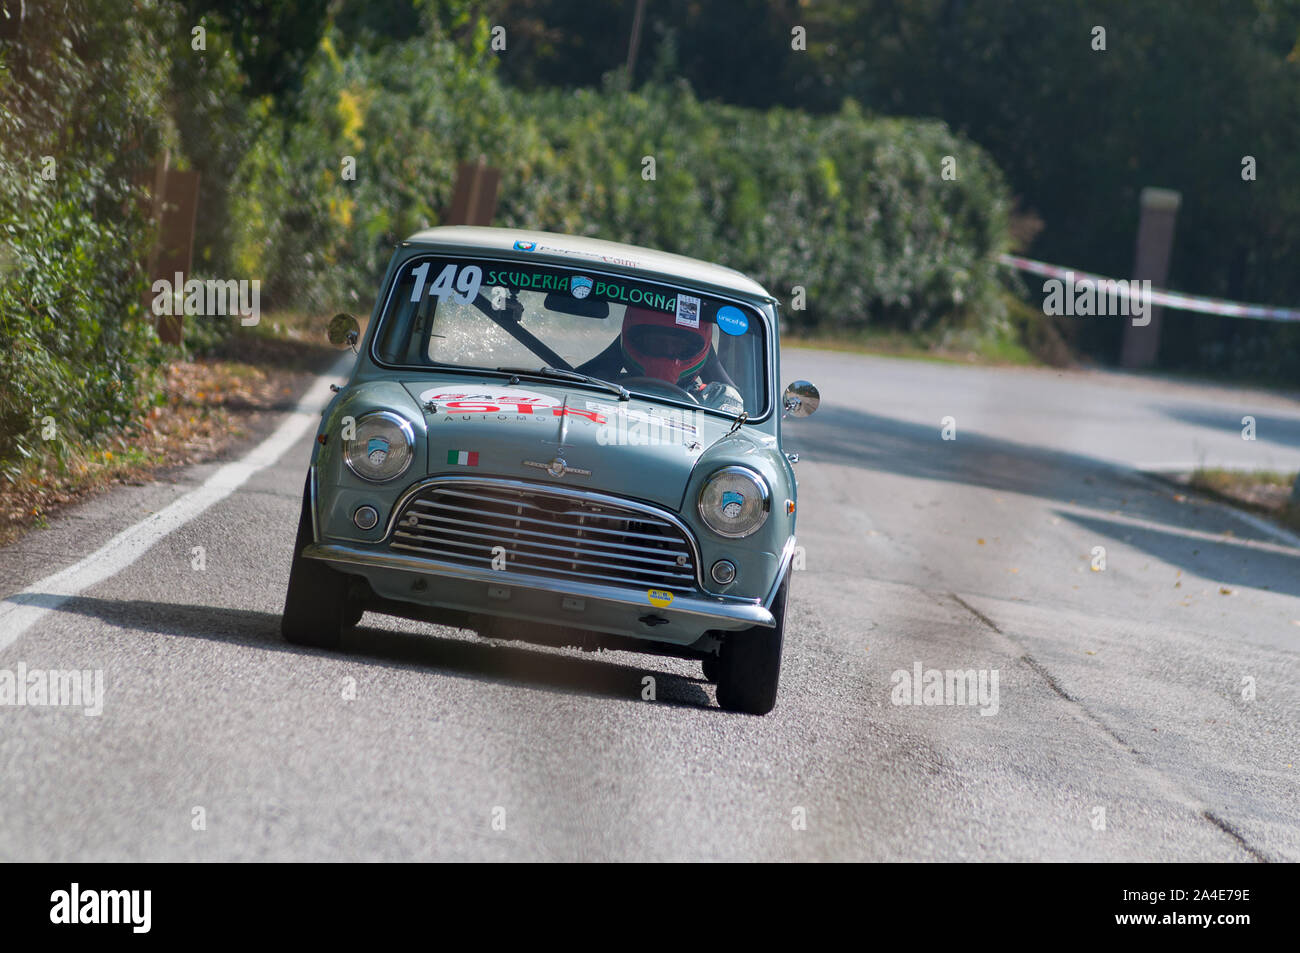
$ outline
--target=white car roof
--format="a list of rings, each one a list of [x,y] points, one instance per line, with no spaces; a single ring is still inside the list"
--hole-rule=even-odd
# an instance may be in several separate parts
[[[619,272],[679,281],[686,284],[702,284],[772,301],[773,296],[754,280],[735,270],[693,258],[632,245],[592,238],[523,229],[469,226],[443,226],[419,231],[407,239],[407,244],[431,245],[473,252],[505,253],[510,258],[572,265],[578,260],[613,268]]]

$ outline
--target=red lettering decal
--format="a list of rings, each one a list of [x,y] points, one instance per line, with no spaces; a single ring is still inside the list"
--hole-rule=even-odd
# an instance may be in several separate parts
[[[446,404],[449,408],[461,410],[489,412],[499,412],[500,408],[496,403],[492,403],[482,399],[468,399],[470,400],[447,401]]]
[[[583,417],[594,423],[603,424],[606,422],[606,418],[598,412],[594,411],[585,411],[566,406],[552,408],[553,416],[575,415]]]

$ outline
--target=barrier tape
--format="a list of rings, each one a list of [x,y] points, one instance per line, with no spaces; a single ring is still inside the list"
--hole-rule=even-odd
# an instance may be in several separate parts
[[[1152,304],[1183,310],[1260,320],[1291,322],[1300,321],[1300,309],[1282,308],[1243,304],[1225,300],[1152,289],[1149,293],[1140,295]],[[1097,275],[1008,254],[998,256],[1001,263],[1020,270],[1047,277],[1071,281],[1111,282],[1115,280]],[[1117,295],[1127,298],[1130,294],[1129,281],[1119,281],[1116,290]]]

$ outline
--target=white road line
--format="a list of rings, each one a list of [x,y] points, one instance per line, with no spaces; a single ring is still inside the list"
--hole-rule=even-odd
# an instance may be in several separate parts
[[[354,358],[347,354],[328,371],[315,380],[293,410],[289,412],[274,432],[242,458],[219,468],[206,481],[157,512],[114,536],[99,549],[63,570],[38,581],[0,602],[0,653],[9,647],[29,628],[68,599],[124,570],[143,555],[156,543],[238,489],[256,472],[273,464],[305,434],[318,426],[321,408],[329,401],[329,384],[346,375]]]
[[[1273,526],[1263,520],[1216,501],[1207,499],[1205,504],[1220,508],[1280,542],[1276,543],[1234,536],[1225,537],[1223,533],[1193,529],[1122,514],[1102,511],[1080,505],[1060,504],[1055,508],[1061,512],[1086,518],[1101,519],[1135,529],[1199,540],[1213,544],[1274,553],[1293,557],[1300,548],[1300,539],[1280,528]]]
[[[1292,548],[1300,550],[1300,537],[1262,518],[1250,513],[1222,503],[1215,501],[1217,505],[1226,510],[1241,521],[1252,527],[1269,535]]]
[[[1265,519],[1225,503],[1207,497],[1203,497],[1207,503],[1211,504],[1257,530],[1279,541],[1282,545],[1291,549],[1300,549],[1300,537],[1281,527]],[[1174,486],[1155,474],[1163,473],[1193,472],[1196,467],[1174,468],[1163,471],[1155,468],[1139,469],[1140,475],[1164,492],[1168,492]],[[1196,488],[1183,487],[1184,492],[1196,494]]]
[[[1198,470],[1209,468],[1237,472],[1253,472],[1269,469],[1272,460],[1267,461],[1262,465],[1258,459],[1241,462],[1222,460],[1209,465],[1203,460],[1195,462],[1137,463],[1133,468],[1148,474],[1166,475],[1189,474]],[[1273,468],[1286,471],[1295,465],[1283,463]]]

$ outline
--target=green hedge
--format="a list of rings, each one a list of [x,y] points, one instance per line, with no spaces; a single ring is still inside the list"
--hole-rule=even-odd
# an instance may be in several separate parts
[[[18,35],[0,43],[0,232],[0,467],[11,478],[17,473],[22,459],[39,453],[44,444],[42,420],[53,417],[55,451],[69,438],[88,438],[131,422],[150,387],[150,371],[157,361],[156,337],[140,312],[144,280],[139,266],[153,238],[132,180],[140,172],[141,156],[154,156],[162,146],[165,126],[165,84],[149,41],[161,15],[155,5],[141,0],[27,0]]]
[[[129,425],[152,395],[163,353],[141,308],[143,262],[153,236],[136,183],[164,147],[202,172],[195,272],[200,276],[262,280],[262,308],[365,309],[394,244],[421,227],[440,224],[451,201],[457,162],[481,155],[503,172],[497,224],[585,234],[661,248],[726,264],[754,275],[786,303],[789,321],[807,327],[888,326],[911,330],[1005,327],[1006,312],[993,261],[1006,244],[1007,190],[985,154],[938,122],[872,119],[851,104],[820,118],[789,110],[756,111],[699,101],[683,83],[654,83],[632,91],[613,80],[600,90],[524,92],[498,82],[486,20],[464,17],[451,40],[440,30],[371,50],[328,30],[288,103],[252,98],[220,25],[207,19],[207,52],[189,48],[190,19],[170,0],[29,0],[18,37],[0,43],[0,333],[0,469],[12,476],[43,447],[41,421],[52,416],[61,435],[85,439]],[[188,329],[195,341],[232,332],[235,323],[200,322]],[[806,310],[790,309],[795,286],[805,288]],[[956,179],[940,177],[944,156],[955,159]],[[644,155],[655,157],[655,180],[642,178]],[[40,175],[47,154],[56,160],[53,180]],[[355,159],[356,180],[343,177],[344,157]]]
[[[984,153],[939,122],[871,119],[849,103],[832,116],[814,117],[792,110],[757,111],[698,101],[685,85],[526,93],[501,85],[485,62],[486,32],[459,46],[425,38],[341,58],[329,34],[305,76],[297,122],[277,126],[257,141],[242,172],[234,220],[245,224],[236,258],[274,305],[327,310],[349,300],[367,301],[393,244],[420,227],[439,223],[451,201],[456,162],[482,154],[503,173],[497,224],[578,233],[651,246],[716,261],[752,274],[787,304],[787,315],[795,324],[846,327],[879,324],[919,331],[970,323],[987,326],[1006,321],[994,260],[1007,244],[1008,195],[1001,175]],[[806,311],[789,311],[794,286],[805,288]],[[343,156],[356,158],[356,181],[341,178]],[[654,156],[656,178],[642,179],[642,158]],[[945,155],[955,159],[955,180],[940,177]]]

